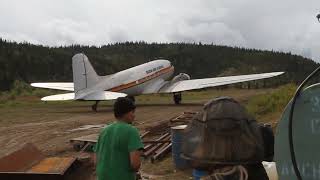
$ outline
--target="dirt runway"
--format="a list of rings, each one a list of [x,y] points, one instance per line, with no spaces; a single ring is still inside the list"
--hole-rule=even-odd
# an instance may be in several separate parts
[[[2,147],[0,150],[0,157],[19,148],[25,143],[29,142],[33,143],[49,156],[56,155],[67,155],[73,152],[72,147],[69,142],[70,139],[81,136],[99,132],[99,129],[78,130],[70,131],[70,130],[78,128],[84,125],[93,125],[108,124],[115,120],[112,111],[112,107],[102,107],[99,112],[91,112],[88,107],[75,105],[66,107],[60,106],[59,107],[55,106],[46,105],[46,108],[40,107],[23,107],[17,109],[13,112],[22,111],[21,113],[16,113],[27,118],[31,114],[36,114],[33,118],[29,119],[30,123],[26,118],[22,123],[17,122],[7,123],[0,127],[0,146]],[[136,120],[135,124],[141,127],[150,123],[173,117],[184,111],[196,111],[200,109],[202,104],[189,104],[177,106],[175,105],[138,105],[136,112]],[[36,115],[37,111],[41,111],[43,115],[41,116]],[[62,113],[65,116],[61,116]]]
[[[91,103],[85,102],[57,103],[40,103],[38,99],[33,99],[32,102],[4,107],[0,109],[0,157],[10,153],[20,148],[26,143],[31,142],[41,150],[47,156],[76,156],[79,154],[73,148],[69,141],[73,138],[98,133],[101,129],[97,128],[78,130],[74,130],[80,127],[87,125],[91,125],[95,126],[99,125],[108,124],[115,120],[112,109],[112,106],[104,104],[101,105],[98,112],[92,112],[90,107]],[[232,96],[243,103],[246,103],[251,96],[266,93],[270,90],[228,90],[226,91],[214,91],[203,95],[201,100],[197,94],[195,100],[190,100],[181,105],[176,105],[168,103],[161,103],[157,104],[147,103],[138,103],[136,111],[136,119],[135,124],[140,130],[152,123],[162,120],[169,119],[180,114],[185,111],[199,111],[207,100],[222,94]],[[148,162],[144,162],[142,168],[143,172],[165,178],[155,178],[158,179],[182,179],[189,178],[191,172],[184,172],[176,171],[173,164],[170,155],[162,161],[156,164],[152,164]],[[81,172],[80,177],[87,179],[94,179],[94,171],[91,164],[87,166],[82,166],[79,171]]]

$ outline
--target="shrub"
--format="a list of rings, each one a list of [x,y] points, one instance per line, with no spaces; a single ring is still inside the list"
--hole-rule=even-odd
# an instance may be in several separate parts
[[[16,96],[20,96],[20,95],[24,96],[31,95],[32,91],[32,89],[30,85],[22,81],[16,80],[13,85],[13,87],[10,92],[12,95]]]
[[[248,101],[247,108],[249,112],[250,113],[255,116],[259,116],[275,112],[279,112],[283,111],[285,107],[289,102],[293,96],[297,87],[293,84],[288,84],[278,89],[273,92],[267,94],[259,95],[253,97]]]

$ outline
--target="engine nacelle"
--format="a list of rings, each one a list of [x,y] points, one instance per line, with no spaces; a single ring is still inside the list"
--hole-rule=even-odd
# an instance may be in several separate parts
[[[184,73],[181,73],[179,74],[172,79],[171,82],[171,83],[175,83],[183,80],[190,80],[190,76],[188,74]]]

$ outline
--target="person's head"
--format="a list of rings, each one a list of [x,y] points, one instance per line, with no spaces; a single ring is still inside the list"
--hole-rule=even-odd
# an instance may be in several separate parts
[[[135,117],[135,109],[136,107],[133,101],[130,99],[126,97],[121,97],[117,99],[114,104],[114,115],[118,120],[122,120],[127,122],[130,123],[134,121]]]

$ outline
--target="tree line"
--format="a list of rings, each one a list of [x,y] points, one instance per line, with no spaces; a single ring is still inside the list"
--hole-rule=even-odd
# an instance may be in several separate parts
[[[188,74],[193,78],[200,78],[268,72],[277,71],[284,71],[287,73],[279,77],[266,80],[237,85],[238,86],[250,88],[269,87],[291,82],[296,83],[300,82],[319,65],[310,59],[289,53],[233,47],[221,46],[212,44],[190,43],[157,43],[135,42],[114,43],[98,47],[94,46],[73,45],[69,46],[51,47],[26,43],[20,43],[12,42],[0,39],[0,91],[10,90],[16,80],[29,83],[34,82],[48,82],[52,81],[67,82],[72,82],[72,63],[71,59],[74,54],[81,52],[86,54],[95,69],[99,75],[105,75],[114,73],[127,68],[160,58],[170,60],[175,67],[176,73],[184,72]]]

